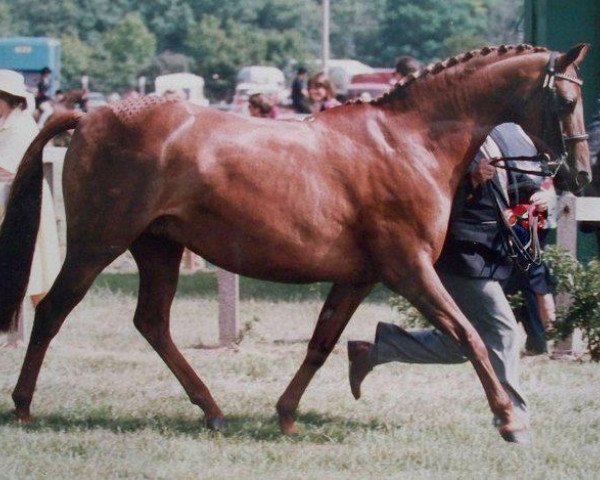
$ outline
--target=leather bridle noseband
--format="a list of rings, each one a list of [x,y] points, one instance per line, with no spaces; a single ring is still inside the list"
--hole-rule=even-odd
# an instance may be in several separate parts
[[[567,142],[587,141],[590,135],[586,132],[565,135],[559,113],[560,111],[559,98],[555,84],[557,79],[569,81],[583,87],[583,81],[579,77],[556,72],[556,60],[560,53],[552,50],[545,72],[546,74],[542,85],[545,107],[543,111],[542,137],[546,139],[554,137],[559,139],[557,157],[553,162],[547,153],[540,153],[534,156],[499,157],[490,159],[490,164],[496,167],[515,172],[554,178],[559,170],[564,164],[568,156],[566,146]],[[529,170],[498,163],[508,161],[525,161],[536,162],[540,164],[540,170]]]

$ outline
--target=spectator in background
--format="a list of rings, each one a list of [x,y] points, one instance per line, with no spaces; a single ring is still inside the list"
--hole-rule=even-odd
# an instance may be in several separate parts
[[[38,129],[32,116],[27,110],[27,95],[23,75],[10,70],[0,70],[0,181],[11,183],[26,150],[38,133]],[[27,293],[35,307],[38,304],[50,288],[61,266],[56,217],[49,187],[44,180],[42,194],[41,222],[39,228]]]
[[[396,59],[394,77],[393,75],[394,84],[398,83],[404,78],[410,74],[416,72],[422,68],[422,64],[418,60],[411,56],[405,55],[406,56],[401,56]]]
[[[40,114],[38,121],[38,127],[41,128],[54,111],[49,93],[51,84],[51,76],[52,72],[50,68],[46,67],[40,70],[40,78],[37,84],[37,89],[35,99],[36,108],[39,110]]]
[[[275,119],[277,116],[277,112],[275,107],[271,101],[264,95],[260,93],[254,93],[249,98],[249,102],[248,107],[251,117],[268,118]]]
[[[171,89],[167,89],[163,94],[163,98],[168,99],[166,100],[182,101],[184,98],[181,92]]]
[[[135,100],[141,97],[142,96],[138,91],[134,89],[131,89],[124,93],[123,98],[125,100]]]
[[[313,114],[330,109],[336,106],[340,105],[340,103],[335,97],[335,90],[329,78],[322,71],[309,79],[308,84],[308,90],[310,105],[310,110]]]
[[[51,75],[52,73],[50,68],[46,67],[40,70],[40,78],[37,84],[37,90],[35,98],[36,102],[36,108],[40,108],[41,104],[50,100],[49,92],[50,88],[51,80]]]
[[[308,98],[308,93],[306,79],[307,70],[303,67],[297,69],[297,73],[292,83],[291,90],[292,105],[296,113],[305,114],[311,113]]]

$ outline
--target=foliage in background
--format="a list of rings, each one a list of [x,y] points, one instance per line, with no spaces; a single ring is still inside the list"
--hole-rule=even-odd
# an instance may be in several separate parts
[[[120,86],[135,87],[139,72],[150,65],[156,52],[156,39],[153,33],[149,31],[139,14],[131,13],[126,15],[122,21],[105,34],[104,43],[108,56],[107,70],[112,74],[104,80],[105,87],[100,90],[116,89]]]
[[[390,306],[402,317],[402,325],[411,329],[421,329],[432,328],[431,323],[407,300],[403,297],[398,295],[391,295],[389,301]]]
[[[570,295],[572,301],[566,306],[559,308],[557,312],[556,335],[563,338],[569,335],[576,328],[580,328],[587,343],[587,348],[592,360],[600,362],[600,264],[599,260],[592,260],[583,266],[565,250],[556,246],[545,249],[544,257],[551,269],[552,274],[557,282],[557,293]]]
[[[391,294],[389,300],[390,306],[400,314],[402,318],[402,326],[405,326],[409,328],[422,329],[432,328],[432,324],[407,300],[403,297],[395,294]],[[523,304],[523,298],[520,292],[512,295],[507,295],[507,298],[512,308],[515,309]]]
[[[321,2],[316,0],[147,0],[63,0],[59,2],[40,2],[36,0],[0,0],[0,36],[47,36],[62,39],[64,58],[63,85],[69,88],[78,86],[81,74],[88,73],[92,89],[122,91],[134,86],[137,75],[144,74],[153,82],[152,75],[177,72],[184,68],[205,77],[209,96],[216,98],[231,94],[238,68],[252,64],[274,65],[291,74],[297,65],[320,57]],[[522,0],[449,0],[445,2],[401,0],[336,0],[331,2],[331,52],[333,58],[355,58],[376,67],[391,67],[399,54],[411,54],[426,62],[485,44],[520,41],[518,26],[523,6]],[[163,61],[170,55],[180,55],[189,61]]]

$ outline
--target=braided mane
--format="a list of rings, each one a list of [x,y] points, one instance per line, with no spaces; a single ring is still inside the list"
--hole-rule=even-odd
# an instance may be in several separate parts
[[[408,75],[395,85],[391,90],[368,102],[375,105],[380,105],[392,100],[399,98],[406,94],[406,88],[417,81],[440,73],[447,70],[452,67],[466,63],[476,58],[480,58],[495,53],[499,56],[505,55],[511,52],[516,55],[524,52],[531,53],[544,52],[549,50],[544,47],[537,47],[527,44],[513,45],[488,46],[459,55],[450,57],[442,61],[430,64],[418,71]],[[348,102],[349,103],[366,103],[359,99]]]

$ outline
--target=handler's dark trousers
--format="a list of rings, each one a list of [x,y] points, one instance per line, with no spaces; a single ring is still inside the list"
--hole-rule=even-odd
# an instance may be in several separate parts
[[[516,414],[525,424],[529,424],[527,408],[519,383],[520,335],[514,315],[499,283],[493,280],[468,278],[441,273],[440,277],[444,285],[459,307],[476,329],[487,347],[491,363],[500,381],[511,400]],[[438,330],[433,329],[408,332],[393,324],[379,323],[375,343],[370,352],[371,360],[374,365],[395,361],[407,363],[441,364],[466,363],[467,358],[456,343]]]

